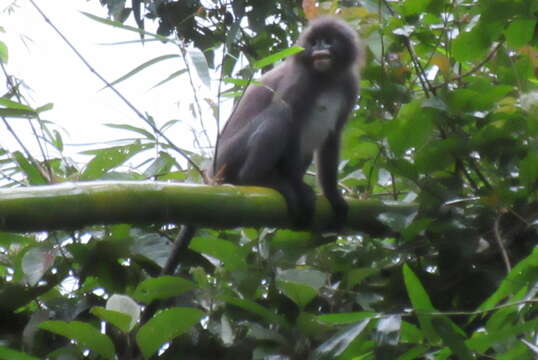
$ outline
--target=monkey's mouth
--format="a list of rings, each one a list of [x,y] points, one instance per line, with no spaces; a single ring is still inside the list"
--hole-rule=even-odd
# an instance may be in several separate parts
[[[316,71],[322,72],[326,71],[330,69],[332,65],[332,58],[329,50],[317,50],[312,53],[313,66]]]

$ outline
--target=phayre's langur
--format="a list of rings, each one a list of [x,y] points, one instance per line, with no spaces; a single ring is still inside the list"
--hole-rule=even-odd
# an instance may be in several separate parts
[[[218,182],[240,185],[258,185],[272,188],[280,192],[286,199],[289,211],[296,225],[305,225],[310,221],[314,212],[315,201],[314,192],[302,179],[314,156],[317,162],[318,179],[324,194],[332,205],[336,224],[343,224],[347,214],[347,205],[337,187],[337,172],[339,160],[340,135],[344,124],[351,112],[358,93],[360,50],[356,33],[349,25],[332,17],[321,17],[311,21],[296,43],[305,50],[292,56],[261,78],[262,85],[250,85],[220,134],[214,169]]]
[[[345,222],[348,207],[337,187],[337,173],[339,158],[340,135],[345,122],[350,114],[357,98],[361,53],[356,32],[344,22],[332,17],[321,17],[311,21],[296,43],[305,50],[288,58],[280,65],[265,74],[261,79],[262,85],[250,84],[221,133],[214,161],[214,169],[210,173],[218,183],[265,186],[277,190],[285,197],[290,215],[298,226],[307,225],[313,216],[315,204],[314,192],[302,179],[314,156],[316,157],[319,182],[334,211],[334,223],[337,227]],[[170,274],[174,272],[182,249],[186,249],[194,231],[193,226],[184,226],[163,273]]]

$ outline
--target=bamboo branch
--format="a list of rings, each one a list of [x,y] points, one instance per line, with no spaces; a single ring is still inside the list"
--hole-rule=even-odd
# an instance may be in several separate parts
[[[274,190],[257,187],[191,185],[163,182],[99,181],[4,189],[0,189],[0,231],[26,232],[65,229],[77,229],[89,225],[126,223],[133,224],[187,224],[217,228],[231,228],[243,226],[255,227],[262,226],[285,228],[292,228],[283,197]],[[350,209],[346,225],[350,228],[374,235],[387,234],[391,232],[385,222],[391,219],[406,217],[416,211],[416,204],[401,204],[387,205],[381,202],[372,200],[349,200]],[[324,229],[331,219],[332,213],[330,205],[326,199],[320,196],[317,201],[317,209],[312,230]]]

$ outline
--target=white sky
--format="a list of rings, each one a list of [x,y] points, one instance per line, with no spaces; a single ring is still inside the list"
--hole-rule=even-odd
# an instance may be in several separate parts
[[[0,12],[0,24],[5,31],[0,38],[9,48],[8,73],[25,82],[29,89],[23,92],[28,96],[32,106],[36,107],[52,102],[55,108],[42,114],[42,118],[54,122],[66,130],[68,134],[63,133],[64,143],[71,144],[89,143],[131,137],[135,134],[104,127],[103,123],[122,123],[150,129],[109,90],[100,90],[104,85],[92,74],[37,12],[27,0],[16,0],[17,7],[13,13]],[[99,73],[109,81],[113,81],[147,60],[166,54],[178,54],[178,49],[173,45],[160,42],[146,42],[143,47],[140,43],[125,45],[101,45],[105,43],[112,43],[139,39],[138,34],[98,23],[79,13],[83,11],[102,17],[107,17],[106,8],[100,6],[98,0],[64,0],[42,1],[35,1],[50,19]],[[116,86],[142,113],[149,113],[159,125],[174,118],[185,122],[165,132],[177,145],[193,149],[192,126],[199,128],[199,121],[192,118],[189,107],[192,102],[192,90],[184,74],[182,80],[176,79],[150,91],[154,85],[174,72],[184,68],[183,61],[172,59],[150,67]],[[24,119],[11,119],[10,124],[17,125],[17,134],[31,141],[30,130]],[[0,145],[11,150],[19,150],[4,128],[0,125]],[[198,81],[198,97],[210,96],[216,102],[216,95],[210,95],[207,89]],[[214,120],[207,107],[204,113],[206,127],[214,128]],[[0,0],[0,11],[4,11],[13,0]],[[156,25],[146,20],[147,31],[154,31]],[[70,155],[82,149],[71,146],[66,152]],[[213,142],[215,137],[214,133],[209,135]],[[26,144],[35,149],[35,144]],[[221,118],[226,119],[225,113]]]

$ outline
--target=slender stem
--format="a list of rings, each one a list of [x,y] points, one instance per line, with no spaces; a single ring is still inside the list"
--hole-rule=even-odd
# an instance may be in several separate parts
[[[152,128],[152,130],[165,140],[168,144],[173,149],[186,159],[189,164],[204,177],[204,173],[197,164],[193,162],[187,154],[183,150],[178,147],[150,120],[139,110],[119,91],[111,84],[99,73],[95,69],[83,56],[67,38],[51,21],[41,9],[37,5],[34,0],[29,1],[44,19],[54,30],[90,71],[106,85],[106,87],[110,88],[112,92],[122,100],[127,107],[128,107],[140,118],[148,125]]]

